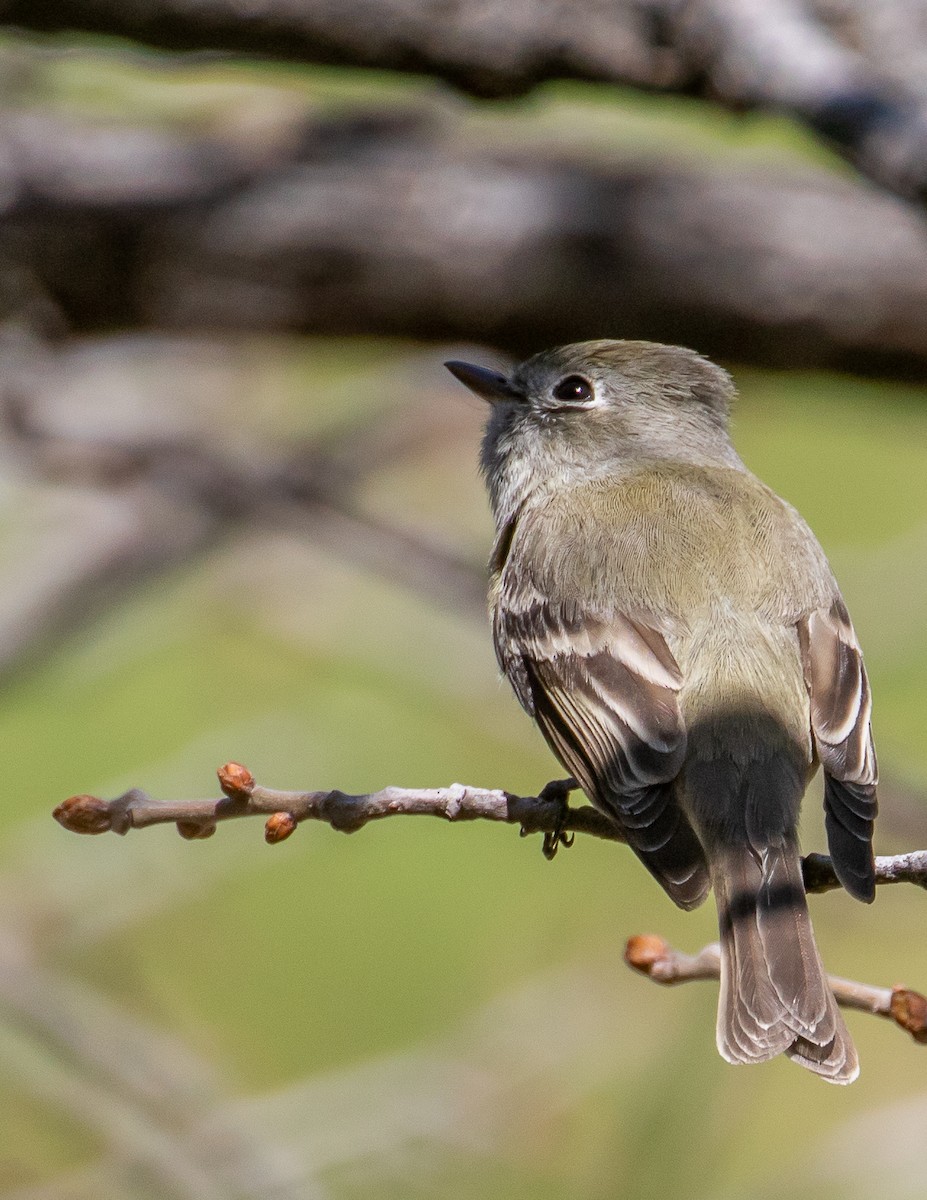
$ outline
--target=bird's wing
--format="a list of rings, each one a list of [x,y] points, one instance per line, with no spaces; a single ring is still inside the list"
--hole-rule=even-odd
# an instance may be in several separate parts
[[[846,608],[839,596],[828,609],[817,608],[799,622],[798,630],[801,646],[805,679],[810,698],[812,735],[825,777],[825,807],[828,844],[838,879],[852,895],[869,903],[874,897],[875,879],[872,845],[873,824],[877,813],[877,764],[870,728],[871,698],[869,684],[858,642]]]
[[[521,607],[498,606],[495,617],[495,641],[500,663],[524,706],[535,718],[552,749],[597,806],[617,820],[631,846],[677,904],[688,909],[701,902],[709,887],[703,850],[684,813],[680,810],[672,785],[685,757],[686,737],[677,699],[683,677],[661,633],[640,619],[617,613],[605,617],[537,599]]]

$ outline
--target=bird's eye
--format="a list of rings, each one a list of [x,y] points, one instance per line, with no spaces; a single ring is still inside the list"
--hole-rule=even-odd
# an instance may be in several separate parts
[[[557,383],[553,389],[553,397],[558,401],[579,403],[587,401],[593,397],[593,389],[589,382],[579,375],[570,375]]]

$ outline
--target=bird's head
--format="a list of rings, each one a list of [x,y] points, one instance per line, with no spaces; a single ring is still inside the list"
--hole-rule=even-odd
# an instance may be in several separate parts
[[[482,464],[498,516],[530,488],[567,486],[623,471],[648,461],[676,461],[723,465],[739,464],[728,437],[729,406],[735,390],[727,372],[690,349],[640,341],[602,340],[573,344],[536,354],[506,374],[454,360],[445,364],[457,378],[491,405],[482,452]]]

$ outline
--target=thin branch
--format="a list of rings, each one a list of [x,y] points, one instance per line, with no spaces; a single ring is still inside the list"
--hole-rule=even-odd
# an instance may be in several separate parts
[[[879,884],[910,883],[927,889],[927,851],[914,851],[897,855],[876,857],[876,879]],[[810,893],[820,893],[841,888],[830,858],[825,855],[813,853],[804,857],[802,865],[806,891]]]
[[[428,815],[452,821],[487,820],[519,825],[523,836],[542,832],[545,857],[553,858],[559,846],[572,844],[572,835],[578,832],[617,842],[626,841],[620,827],[588,804],[574,809],[567,803],[570,792],[579,788],[574,779],[551,781],[535,796],[519,796],[500,789],[487,789],[455,784],[445,788],[409,789],[391,786],[372,793],[352,795],[339,791],[285,791],[259,786],[250,771],[239,763],[226,763],[217,773],[223,796],[217,799],[163,801],[135,788],[110,801],[88,795],[71,796],[54,810],[54,818],[65,828],[75,833],[98,834],[110,831],[122,834],[151,825],[173,823],[183,837],[192,840],[211,836],[220,821],[249,816],[265,817],[265,838],[271,845],[288,838],[302,821],[315,820],[329,824],[335,830],[351,833],[375,820],[398,815]],[[927,888],[927,850],[876,858],[876,882],[882,884],[908,882]],[[813,853],[802,860],[807,892],[824,892],[841,887],[828,856]]]
[[[390,786],[374,793],[351,795],[335,790],[320,792],[284,791],[260,787],[246,767],[230,762],[219,769],[218,776],[224,795],[218,799],[160,801],[135,788],[110,801],[87,795],[72,796],[54,810],[54,818],[69,831],[86,834],[119,833],[156,824],[175,823],[182,837],[192,840],[212,836],[219,821],[250,816],[266,817],[265,838],[272,845],[289,837],[303,820],[319,820],[342,832],[355,832],[371,821],[395,815],[430,815],[453,821],[488,820],[519,825],[523,834],[544,833],[545,854],[552,858],[560,844],[570,845],[575,831],[610,840],[624,841],[621,830],[605,816],[589,806],[570,808],[566,796],[577,786],[573,780],[552,781],[536,796],[518,796],[499,789],[484,789],[455,784],[445,788],[408,789]]]
[[[720,951],[717,942],[707,945],[693,957],[675,949],[657,935],[637,935],[628,939],[625,950],[625,960],[629,966],[662,985],[669,985],[698,980],[716,980],[720,978]],[[927,996],[899,985],[890,988],[878,987],[830,975],[828,979],[838,1004],[843,1007],[871,1013],[889,1019],[908,1032],[919,1044],[927,1044]],[[880,882],[894,881],[883,877]]]

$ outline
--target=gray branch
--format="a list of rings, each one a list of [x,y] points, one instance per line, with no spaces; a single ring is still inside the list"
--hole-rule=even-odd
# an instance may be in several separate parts
[[[283,791],[259,786],[250,771],[240,764],[227,763],[217,771],[223,797],[212,799],[163,801],[135,788],[110,801],[87,795],[72,796],[57,807],[53,816],[65,828],[75,833],[96,834],[112,831],[120,834],[157,824],[174,823],[183,837],[190,839],[210,837],[223,820],[259,816],[266,819],[265,838],[271,844],[287,839],[306,820],[321,821],[342,832],[355,832],[372,821],[400,815],[428,815],[453,822],[483,820],[519,825],[522,834],[544,833],[544,855],[553,858],[560,844],[570,844],[575,832],[617,842],[626,840],[620,827],[592,806],[570,807],[567,797],[579,787],[573,779],[549,782],[537,796],[521,796],[506,791],[455,784],[442,788],[414,789],[388,787],[376,792],[352,795],[337,791]],[[876,881],[880,884],[908,882],[927,889],[927,850],[876,858]],[[802,861],[807,892],[824,892],[841,887],[828,856],[813,853]]]
[[[664,986],[693,981],[720,979],[720,947],[715,943],[705,946],[697,955],[691,956],[675,949],[657,935],[638,935],[628,939],[625,950],[625,960],[629,966]],[[927,999],[920,993],[898,984],[889,989],[829,975],[828,980],[838,1004],[843,1007],[871,1013],[888,1019],[910,1034],[916,1043],[927,1044]]]

